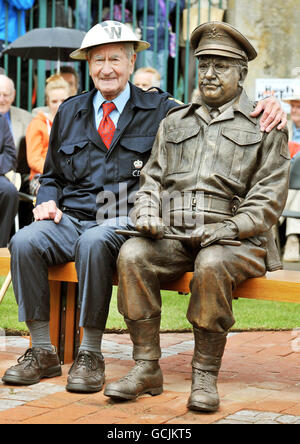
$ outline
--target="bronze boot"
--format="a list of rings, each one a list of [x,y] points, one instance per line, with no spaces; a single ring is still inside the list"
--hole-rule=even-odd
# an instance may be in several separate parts
[[[115,382],[108,384],[105,389],[104,394],[109,397],[120,400],[129,400],[137,398],[140,394],[148,393],[152,395],[158,395],[162,393],[163,389],[163,376],[158,361],[161,355],[159,339],[160,317],[158,318],[150,319],[139,321],[133,321],[124,319],[128,327],[133,345],[133,359],[136,361],[134,366],[126,376]]]
[[[194,328],[194,333],[195,343],[194,354],[192,364],[193,369],[191,394],[188,401],[188,408],[192,410],[204,411],[209,412],[213,412],[217,410],[220,402],[217,387],[217,382],[219,370],[221,366],[222,359],[226,343],[227,333],[212,333],[202,329],[198,329]]]

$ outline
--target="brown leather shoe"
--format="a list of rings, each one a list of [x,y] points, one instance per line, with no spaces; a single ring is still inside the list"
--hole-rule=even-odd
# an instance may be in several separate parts
[[[105,381],[105,372],[104,374],[105,366],[103,356],[99,357],[94,353],[87,351],[80,351],[78,355],[69,372],[66,389],[72,392],[77,392],[90,393],[97,392],[101,390]]]
[[[29,348],[18,360],[18,364],[8,369],[3,376],[2,381],[8,384],[17,385],[30,385],[38,383],[43,378],[50,378],[58,376],[61,376],[62,373],[58,355],[57,355],[55,347],[53,352],[39,348]]]
[[[217,378],[218,376],[216,372],[203,371],[193,368],[193,373],[191,394],[188,401],[188,409],[193,410],[207,412],[213,412],[217,410],[220,402],[218,393],[217,388]]]
[[[137,360],[135,365],[126,376],[115,382],[108,384],[105,389],[104,394],[105,395],[114,399],[125,400],[130,400],[136,398],[140,395],[146,393],[153,395],[160,395],[163,391],[163,376],[158,361]]]

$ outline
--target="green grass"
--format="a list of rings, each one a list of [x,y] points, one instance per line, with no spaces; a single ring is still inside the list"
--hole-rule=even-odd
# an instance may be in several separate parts
[[[240,299],[233,302],[234,312],[236,322],[232,330],[288,330],[300,327],[300,304],[274,302]],[[164,291],[162,294],[163,301],[161,329],[165,331],[182,330],[190,330],[191,326],[185,317],[189,300],[189,295],[179,295],[175,292],[170,292]],[[11,285],[0,307],[0,328],[12,331],[27,331],[26,324],[18,322],[17,307],[13,292]],[[117,307],[117,303],[116,288],[114,288],[107,325],[107,330],[124,330],[126,327],[122,317],[119,313]],[[0,276],[0,287],[5,279]]]

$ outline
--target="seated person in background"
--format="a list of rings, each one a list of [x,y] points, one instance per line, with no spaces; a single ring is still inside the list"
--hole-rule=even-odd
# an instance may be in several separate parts
[[[300,219],[292,218],[286,218],[286,242],[283,257],[283,261],[288,262],[300,262],[300,247],[299,243],[300,229]],[[292,158],[299,150],[300,146],[300,93],[295,93],[294,95],[284,100],[284,102],[289,103],[291,107],[290,118],[288,122],[290,139],[289,146]],[[288,197],[285,209],[296,211],[300,211],[300,190],[289,190]],[[294,145],[299,144],[299,149]]]
[[[5,75],[5,71],[0,74],[0,113],[3,114],[6,119],[13,138],[16,150],[17,164],[17,173],[14,173],[10,178],[12,182],[23,193],[28,194],[29,190],[29,175],[27,169],[25,139],[26,130],[33,117],[31,113],[21,108],[14,106],[13,105],[16,95],[15,85],[12,79]],[[21,200],[18,208],[19,226],[23,226],[31,222],[32,216],[32,204]]]
[[[0,247],[6,247],[8,242],[14,219],[18,209],[18,192],[16,188],[5,175],[7,173],[15,168],[16,164],[16,152],[14,142],[6,119],[0,112]]]
[[[159,73],[156,69],[149,67],[142,67],[137,70],[134,75],[133,80],[134,85],[146,91],[152,87],[160,87],[161,77]]]
[[[52,125],[55,116],[60,104],[70,96],[70,88],[68,83],[59,75],[56,74],[48,78],[45,90],[46,102],[49,108],[49,114],[43,111],[39,112],[29,125],[26,133],[27,159],[30,170],[30,193],[35,196],[39,187],[39,176],[42,174],[45,160],[48,149],[49,138]]]
[[[18,155],[20,143],[25,136],[27,128],[29,124],[32,119],[32,115],[27,111],[12,105],[15,99],[16,92],[13,80],[8,77],[4,74],[0,74],[0,113],[6,116],[14,141],[17,153]]]

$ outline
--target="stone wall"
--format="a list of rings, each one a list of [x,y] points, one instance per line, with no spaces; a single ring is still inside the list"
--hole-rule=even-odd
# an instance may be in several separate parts
[[[290,78],[296,75],[297,67],[300,67],[300,34],[299,30],[300,18],[300,0],[228,0],[228,7],[225,18],[225,21],[238,28],[251,42],[258,52],[258,57],[249,64],[249,73],[245,83],[245,87],[250,97],[254,99],[255,89],[255,78]]]

